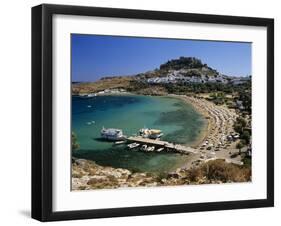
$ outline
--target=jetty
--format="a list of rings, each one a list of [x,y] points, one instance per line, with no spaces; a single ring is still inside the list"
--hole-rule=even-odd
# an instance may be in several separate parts
[[[158,147],[164,148],[168,151],[171,151],[184,154],[188,154],[192,153],[193,154],[197,153],[196,149],[189,147],[184,146],[179,144],[170,143],[166,141],[144,138],[140,136],[131,136],[126,138],[127,141],[150,145]]]

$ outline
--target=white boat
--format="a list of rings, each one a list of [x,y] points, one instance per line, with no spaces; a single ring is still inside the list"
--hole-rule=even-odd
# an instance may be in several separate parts
[[[138,143],[133,143],[126,145],[131,149],[138,147],[140,144]]]
[[[146,151],[147,149],[147,145],[145,144],[141,146],[140,150],[142,151]]]
[[[162,135],[163,137],[163,134],[161,130],[155,129],[142,128],[142,130],[141,128],[139,132],[140,136],[142,136],[144,138],[157,139],[161,137]]]
[[[125,140],[125,136],[123,135],[123,131],[121,129],[111,128],[105,128],[103,127],[101,131],[101,136],[102,138],[107,140],[118,141]]]
[[[119,145],[117,144],[123,144],[127,141],[124,140],[120,140],[122,141],[117,141],[113,144]]]
[[[155,147],[153,146],[149,146],[151,147],[147,147],[147,152],[151,152],[154,151]]]
[[[155,151],[158,152],[160,152],[164,150],[164,148],[159,148]]]

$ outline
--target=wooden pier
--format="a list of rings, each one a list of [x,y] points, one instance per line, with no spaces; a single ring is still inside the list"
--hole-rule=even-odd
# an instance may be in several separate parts
[[[151,145],[153,146],[165,148],[165,149],[180,153],[184,154],[188,154],[192,153],[194,154],[198,152],[194,149],[190,147],[182,146],[184,145],[170,143],[166,141],[157,140],[146,138],[144,138],[140,136],[132,136],[127,138],[127,141],[140,143],[143,144]]]

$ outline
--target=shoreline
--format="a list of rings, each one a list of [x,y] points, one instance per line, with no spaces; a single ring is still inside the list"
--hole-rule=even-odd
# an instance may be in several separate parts
[[[240,156],[233,158],[232,154],[237,152],[236,145],[237,141],[228,141],[227,138],[228,135],[234,132],[233,125],[238,115],[233,109],[230,109],[225,106],[218,106],[213,103],[202,98],[195,97],[183,95],[170,94],[169,96],[181,99],[185,102],[192,105],[198,113],[199,113],[206,119],[208,124],[206,130],[202,131],[198,139],[193,146],[198,152],[198,154],[191,154],[190,159],[183,164],[182,168],[188,169],[194,166],[194,164],[197,166],[199,162],[205,162],[210,160],[219,159],[223,159],[228,162],[231,162],[236,164],[240,164],[241,160]]]
[[[202,118],[203,116],[204,122],[203,128],[200,132],[195,140],[190,144],[185,144],[183,145],[188,145],[193,148],[197,149],[200,144],[205,140],[209,133],[210,129],[210,122],[205,111],[203,109],[197,108],[199,107],[184,97],[188,97],[184,95],[182,95],[168,94],[167,96],[176,98],[181,100],[185,103],[192,106],[198,114],[200,114]]]

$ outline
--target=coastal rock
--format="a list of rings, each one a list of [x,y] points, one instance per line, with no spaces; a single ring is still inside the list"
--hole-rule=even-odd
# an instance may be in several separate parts
[[[131,187],[142,186],[157,186],[157,179],[155,176],[149,175],[146,173],[133,173],[126,169],[117,168],[117,169],[110,167],[103,167],[98,165],[92,161],[81,159],[76,159],[72,164],[72,190],[83,190],[103,188]]]
[[[126,169],[99,166],[92,161],[81,159],[75,159],[72,164],[72,190],[108,189],[110,188],[129,187],[137,187],[142,186],[146,187],[161,186],[188,185],[189,184],[214,184],[251,181],[251,169],[243,166],[239,166],[231,163],[228,163],[223,160],[212,160],[188,169],[184,168],[179,168],[165,176],[161,177],[150,173],[133,173]]]

